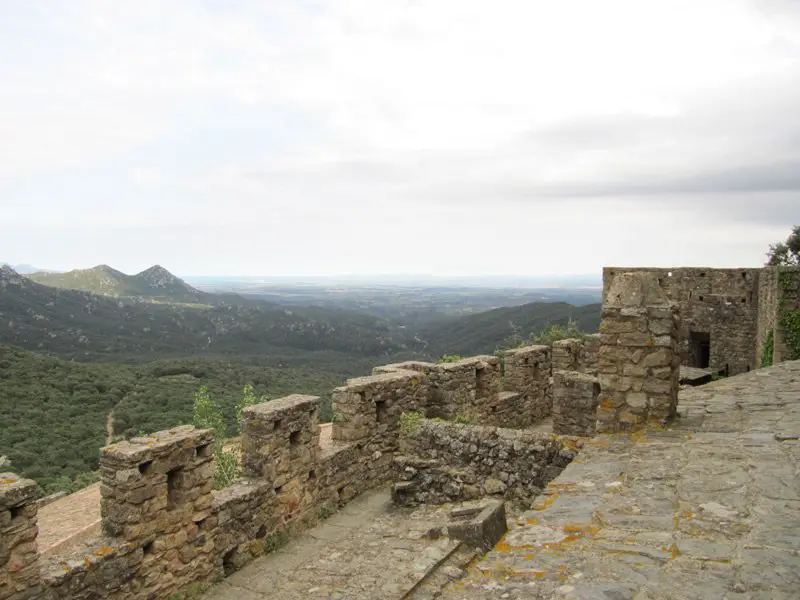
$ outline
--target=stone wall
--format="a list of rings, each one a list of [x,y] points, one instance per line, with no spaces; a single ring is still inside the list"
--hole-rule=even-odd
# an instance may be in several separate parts
[[[333,392],[333,424],[325,426],[327,442],[320,441],[319,398],[295,395],[246,408],[243,412],[241,449],[244,477],[225,490],[213,491],[215,441],[211,431],[184,426],[107,446],[101,455],[101,536],[86,543],[77,551],[45,559],[36,552],[35,484],[9,475],[0,480],[0,527],[4,527],[0,548],[0,600],[37,597],[48,599],[113,597],[127,600],[166,598],[188,586],[216,581],[266,551],[282,539],[309,526],[369,488],[389,480],[392,461],[399,448],[401,414],[411,412],[452,419],[459,417],[482,424],[524,427],[550,415],[552,402],[550,390],[551,349],[543,345],[512,350],[503,357],[479,356],[443,364],[410,362],[376,368],[371,376],[352,379]],[[524,476],[512,475],[507,485],[533,493],[565,457],[557,455],[555,442],[530,440],[529,448],[515,459],[517,467],[530,469]],[[505,471],[497,470],[497,478],[506,477]]]
[[[245,476],[229,488],[212,491],[214,444],[212,432],[185,426],[104,447],[101,458],[102,536],[87,543],[82,549],[47,560],[36,552],[36,517],[35,484],[9,474],[0,477],[0,600],[31,598],[92,600],[105,597],[129,600],[166,598],[188,587],[217,580],[276,545],[287,536],[300,531],[388,476],[391,455],[376,457],[374,453],[353,443],[330,443],[324,448],[319,445],[318,397],[292,396],[250,407],[244,410],[242,445]]]
[[[592,334],[580,339],[567,339],[554,342],[552,348],[552,371],[573,371],[595,375],[597,371],[598,352],[600,345],[600,334]]]
[[[335,440],[368,445],[372,452],[392,452],[397,449],[399,416],[405,412],[421,412],[427,417],[451,420],[461,418],[481,424],[524,428],[550,415],[551,410],[550,383],[550,348],[546,346],[529,346],[507,352],[502,359],[495,356],[476,356],[449,363],[408,362],[376,367],[371,376],[348,380],[347,385],[334,390],[333,399],[335,417],[333,435]]]
[[[394,483],[392,492],[395,503],[402,505],[454,502],[488,496],[501,496],[528,506],[541,491],[575,457],[578,441],[553,435],[504,428],[475,426],[422,419],[405,431],[401,441],[401,454],[393,460]]]
[[[502,367],[503,389],[507,392],[515,391],[520,396],[512,402],[507,400],[490,415],[479,415],[475,422],[481,424],[517,428],[527,427],[536,423],[549,416],[552,410],[552,400],[550,380],[552,368],[552,351],[550,347],[541,345],[534,345],[507,351],[503,357]],[[483,407],[489,406],[486,402]]]
[[[36,537],[38,532],[37,523],[37,504],[35,500],[36,485],[33,481],[20,478],[13,473],[1,473],[0,478],[0,600],[12,598],[35,597],[40,589],[37,560],[38,556]]]
[[[599,401],[600,386],[597,378],[586,374],[573,371],[553,371],[553,433],[559,434],[591,437],[596,434],[597,412]]]
[[[649,273],[635,272],[618,274],[608,291],[603,308],[600,332],[601,344],[598,369],[601,392],[598,413],[598,430],[603,432],[634,429],[650,421],[664,422],[675,416],[679,383],[679,336],[680,322],[677,305],[668,299],[656,277]]]
[[[681,315],[682,325],[679,348],[682,364],[695,367],[703,366],[702,346],[708,341],[708,367],[718,370],[726,370],[730,374],[742,373],[757,367],[761,358],[756,355],[756,341],[758,337],[759,301],[764,294],[760,284],[761,269],[666,268],[663,269],[606,267],[603,271],[604,288],[603,293],[604,304],[615,277],[622,273],[646,273],[652,276],[670,300],[677,303]]]

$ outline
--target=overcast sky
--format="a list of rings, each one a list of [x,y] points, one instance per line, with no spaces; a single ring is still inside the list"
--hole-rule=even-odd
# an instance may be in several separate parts
[[[0,260],[62,270],[105,263],[131,273],[158,262],[178,274],[295,275],[352,273],[511,274],[593,273],[605,265],[758,267],[770,242],[784,239],[800,218],[800,2],[789,0],[257,0],[0,1]]]

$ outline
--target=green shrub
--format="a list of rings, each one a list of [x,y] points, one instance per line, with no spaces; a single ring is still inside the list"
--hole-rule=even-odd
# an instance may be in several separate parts
[[[264,552],[272,552],[284,546],[289,540],[289,535],[284,531],[270,533],[265,539],[264,544]]]
[[[441,358],[437,360],[437,364],[449,363],[456,362],[462,360],[465,358],[459,355],[454,355],[444,354]]]
[[[421,412],[405,412],[400,415],[399,424],[400,422],[400,431],[402,435],[407,436],[412,434],[415,432],[424,416]]]
[[[588,334],[580,330],[578,322],[570,318],[566,325],[558,324],[552,324],[545,327],[538,334],[534,333],[530,333],[527,338],[522,335],[520,329],[512,324],[512,333],[505,338],[496,352],[501,358],[506,350],[532,345],[552,345],[553,342],[565,339],[583,339]]]
[[[774,330],[770,330],[767,335],[765,341],[761,363],[761,368],[772,366],[773,362],[774,346]]]
[[[222,412],[210,396],[207,388],[203,385],[195,395],[193,424],[198,428],[215,430],[215,458],[214,489],[220,489],[230,486],[239,477],[240,473],[237,457],[235,453],[225,450],[226,431],[225,420]],[[236,424],[237,435],[241,433],[241,426],[244,408],[267,400],[265,396],[257,397],[253,387],[248,383],[243,390],[242,396],[235,406]]]

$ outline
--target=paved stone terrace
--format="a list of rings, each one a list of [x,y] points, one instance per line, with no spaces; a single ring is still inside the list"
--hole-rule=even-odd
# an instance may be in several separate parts
[[[652,428],[639,434],[623,436],[600,436],[550,485],[533,510],[526,512],[495,549],[471,566],[466,577],[447,586],[441,597],[449,600],[546,598],[635,600],[720,599],[780,600],[800,597],[800,360],[680,392],[680,419],[667,429]]]

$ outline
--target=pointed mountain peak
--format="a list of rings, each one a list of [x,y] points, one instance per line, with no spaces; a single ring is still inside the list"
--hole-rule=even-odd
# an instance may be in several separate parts
[[[128,276],[120,271],[106,264],[101,264],[92,268],[84,270],[87,272],[100,272],[113,277],[122,279]]]
[[[135,278],[145,282],[154,288],[177,290],[194,294],[199,294],[198,291],[163,267],[157,264],[137,274]]]
[[[183,283],[181,280],[166,269],[159,265],[154,265],[137,274],[135,277],[146,280],[155,285],[162,286],[179,282]]]

